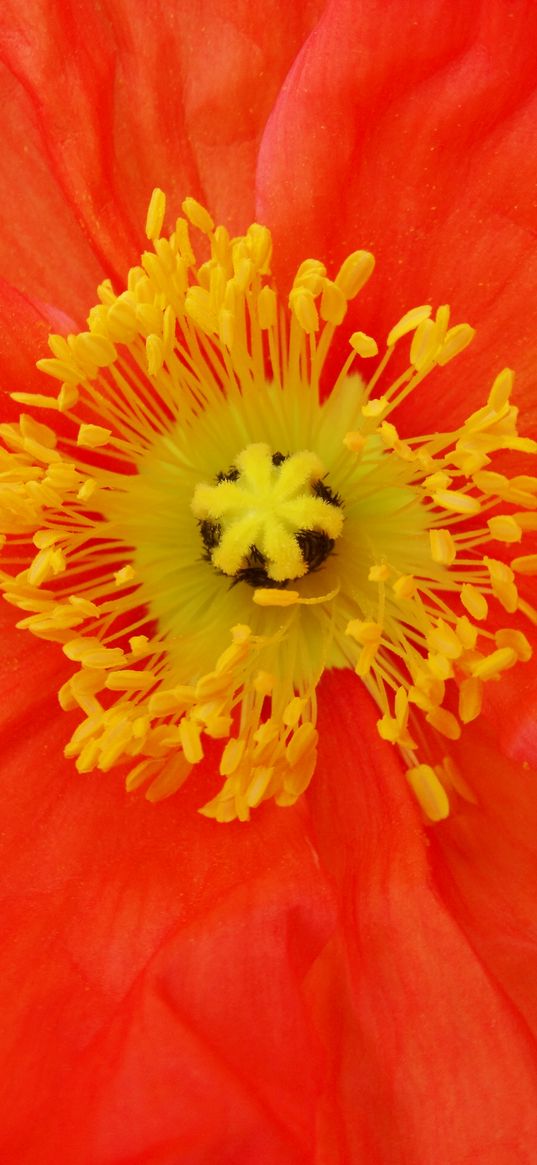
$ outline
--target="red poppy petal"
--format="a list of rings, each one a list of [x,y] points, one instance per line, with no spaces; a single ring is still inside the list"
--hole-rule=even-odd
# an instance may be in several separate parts
[[[533,1035],[537,1037],[537,924],[535,910],[537,895],[537,802],[535,796],[536,769],[514,763],[499,754],[493,730],[483,721],[476,721],[465,734],[465,748],[455,748],[457,762],[465,779],[475,792],[479,803],[454,814],[431,833],[432,857],[443,898],[457,918],[478,956],[526,1020]]]
[[[143,228],[149,195],[156,184],[169,191],[172,218],[187,193],[208,199],[212,210],[235,229],[252,218],[255,160],[259,137],[282,80],[315,17],[321,0],[296,8],[278,0],[259,8],[247,4],[232,8],[221,0],[182,1],[172,5],[155,0],[139,6],[119,0],[96,6],[73,0],[51,8],[47,0],[30,0],[23,10],[12,2],[5,4],[0,56],[7,65],[14,133],[7,140],[3,160],[8,179],[11,230],[18,238],[17,254],[2,251],[3,270],[27,291],[65,303],[73,314],[96,281],[96,265],[107,274],[124,274],[144,246]],[[23,189],[21,205],[11,196],[14,187]],[[72,276],[79,261],[82,267],[78,281]]]
[[[0,368],[3,372],[0,387],[1,415],[2,422],[20,415],[21,407],[10,399],[10,392],[36,392],[54,395],[43,374],[35,368],[36,359],[47,352],[47,339],[51,330],[67,331],[75,325],[61,313],[38,301],[22,294],[0,278]]]
[[[3,227],[0,239],[0,268],[5,279],[18,285],[26,294],[38,296],[44,301],[62,303],[80,320],[84,319],[89,305],[95,299],[95,288],[102,277],[102,266],[96,259],[74,210],[59,183],[44,141],[42,127],[36,113],[34,100],[17,76],[4,64],[6,32],[1,27],[3,8],[0,17],[0,101],[4,114],[2,128],[2,158],[0,168],[0,200],[3,207]]]
[[[495,746],[509,758],[537,769],[537,669],[534,660],[531,665],[516,669],[512,672],[505,673],[500,683],[488,686],[489,690],[485,692],[484,714],[494,728]]]
[[[441,0],[423,6],[411,0],[385,5],[333,0],[291,71],[265,133],[258,167],[259,215],[268,222],[285,257],[279,273],[289,276],[306,252],[338,264],[344,253],[361,246],[375,251],[378,269],[352,323],[381,337],[406,309],[420,302],[451,302],[456,320],[467,319],[480,330],[472,348],[441,377],[442,410],[459,416],[481,398],[495,372],[505,364],[518,369],[522,406],[528,389],[535,401],[532,332],[527,312],[537,293],[537,259],[535,251],[537,156],[531,146],[537,108],[537,8],[528,2],[511,7],[499,0],[463,7]],[[420,423],[426,428],[438,424],[438,392],[421,392],[419,401]],[[415,400],[405,406],[415,424]]]
[[[428,861],[428,839],[393,751],[376,737],[374,723],[378,714],[360,685],[334,673],[323,680],[320,693],[322,755],[319,770],[308,795],[321,867],[334,881],[341,904],[341,936],[313,969],[309,984],[326,1041],[332,1052],[332,1081],[326,1097],[325,1135],[328,1146],[335,1127],[339,1129],[339,1155],[324,1149],[327,1161],[398,1165],[449,1165],[479,1161],[508,1165],[518,1159],[530,1165],[537,1151],[537,1064],[535,1048],[519,1015],[494,984],[460,927],[455,903],[452,912],[436,892]]]
[[[2,925],[4,938],[0,981],[2,1084],[1,1157],[7,1161],[95,1165],[132,1161],[220,1160],[219,1147],[229,1142],[230,1159],[305,1165],[312,1158],[315,1116],[324,1056],[306,1004],[302,982],[333,929],[332,906],[308,838],[304,804],[286,812],[267,805],[250,825],[222,827],[196,814],[214,780],[214,762],[171,801],[156,807],[124,792],[117,774],[80,776],[60,757],[70,720],[58,711],[52,690],[59,652],[11,629],[11,613],[3,617],[3,648],[12,665],[5,684],[13,687],[13,732],[3,731]]]

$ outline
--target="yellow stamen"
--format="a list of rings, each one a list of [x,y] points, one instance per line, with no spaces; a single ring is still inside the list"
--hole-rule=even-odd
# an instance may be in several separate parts
[[[150,802],[172,795],[204,756],[207,738],[219,742],[221,786],[201,812],[219,821],[245,820],[263,799],[290,806],[303,792],[316,768],[316,686],[325,668],[348,667],[362,679],[379,704],[379,735],[403,751],[409,784],[429,820],[441,821],[454,797],[473,798],[446,749],[481,712],[484,685],[531,656],[531,646],[517,626],[491,631],[499,607],[537,619],[518,587],[537,570],[537,555],[493,558],[498,540],[508,549],[536,527],[537,479],[524,473],[511,478],[495,469],[496,453],[535,453],[536,443],[518,435],[511,369],[499,371],[485,403],[455,431],[400,438],[395,422],[397,406],[468,345],[474,332],[466,323],[451,324],[448,305],[411,307],[393,327],[367,384],[355,372],[379,354],[376,338],[354,330],[339,372],[326,366],[334,333],[344,326],[349,306],[373,272],[374,258],[365,250],[351,253],[334,275],[316,258],[301,263],[286,304],[280,301],[270,273],[272,242],[269,231],[257,223],[233,240],[198,201],[188,197],[170,235],[162,237],[166,197],[156,189],[149,205],[145,231],[151,244],[118,292],[105,280],[82,334],[50,337],[50,356],[37,364],[56,383],[56,392],[12,394],[23,406],[63,414],[58,432],[25,413],[17,424],[0,425],[0,545],[8,544],[0,580],[6,599],[24,613],[19,626],[59,643],[76,669],[58,693],[62,709],[78,709],[81,719],[65,751],[81,772],[129,763],[128,790],[144,787]],[[392,351],[400,344],[408,353],[406,370]]]
[[[445,791],[433,768],[426,764],[421,764],[407,770],[407,778],[422,808],[429,819],[434,822],[445,819],[449,813],[449,801]]]

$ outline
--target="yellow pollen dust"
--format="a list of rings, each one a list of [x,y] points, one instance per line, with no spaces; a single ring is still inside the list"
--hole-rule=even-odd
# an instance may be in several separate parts
[[[156,802],[177,791],[213,740],[220,759],[205,769],[209,799],[201,811],[218,821],[245,820],[264,799],[291,806],[306,789],[316,766],[317,687],[325,668],[349,668],[367,687],[379,706],[378,731],[402,756],[409,786],[430,821],[442,820],[456,797],[473,798],[452,757],[452,744],[481,712],[484,686],[531,657],[531,646],[518,625],[519,614],[537,621],[523,589],[537,562],[523,540],[537,528],[537,480],[522,462],[537,446],[518,433],[512,371],[500,370],[482,407],[452,432],[441,415],[435,433],[400,435],[396,409],[409,395],[430,392],[441,403],[441,370],[470,344],[474,331],[465,323],[450,324],[449,307],[413,306],[382,339],[348,327],[348,352],[339,368],[327,363],[335,331],[344,327],[349,307],[373,273],[374,257],[358,249],[332,274],[317,258],[303,261],[284,302],[271,277],[272,239],[259,223],[233,239],[194,198],[187,198],[169,234],[163,234],[167,199],[154,191],[145,224],[149,247],[121,290],[103,282],[85,332],[49,338],[50,356],[37,362],[57,390],[12,395],[24,407],[18,424],[0,424],[0,544],[4,547],[0,582],[5,598],[23,612],[18,626],[60,644],[74,671],[59,692],[60,707],[79,716],[66,752],[81,773],[126,765],[126,787]],[[498,468],[497,456],[507,450],[521,471],[510,477]]]

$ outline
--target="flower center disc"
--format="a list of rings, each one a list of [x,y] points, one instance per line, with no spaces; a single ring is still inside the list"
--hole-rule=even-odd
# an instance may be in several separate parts
[[[321,566],[331,552],[344,524],[340,499],[324,481],[324,467],[316,454],[307,451],[286,455],[262,443],[248,445],[239,455],[228,471],[217,473],[215,485],[198,484],[192,502],[192,510],[200,525],[200,532],[207,558],[219,572],[255,587],[277,587],[298,579]]]
[[[473,340],[470,325],[451,322],[448,305],[411,307],[388,331],[383,354],[373,336],[351,330],[343,363],[326,365],[333,337],[373,270],[374,257],[361,249],[348,255],[332,279],[321,261],[308,257],[298,268],[286,303],[278,294],[271,275],[272,240],[268,229],[255,223],[235,239],[190,197],[169,236],[162,235],[166,197],[156,189],[149,206],[145,233],[152,244],[119,293],[106,280],[82,334],[49,337],[50,355],[37,366],[61,384],[58,393],[15,393],[13,398],[33,412],[0,427],[0,545],[8,540],[0,589],[25,614],[17,625],[59,643],[76,669],[58,692],[62,709],[79,709],[80,721],[64,751],[82,773],[128,763],[127,790],[143,787],[152,802],[172,795],[204,756],[207,738],[220,742],[220,784],[201,812],[221,822],[246,818],[264,799],[291,806],[306,789],[316,764],[317,684],[326,668],[349,668],[366,685],[379,707],[378,733],[399,749],[408,781],[429,820],[442,820],[454,798],[471,796],[454,760],[452,744],[481,712],[484,685],[531,656],[531,645],[512,618],[518,611],[537,624],[537,612],[523,595],[525,577],[537,574],[537,555],[508,552],[536,529],[537,483],[523,459],[515,476],[504,475],[495,455],[524,458],[537,452],[537,442],[518,433],[511,369],[500,370],[482,406],[449,432],[439,374]],[[398,435],[397,408],[429,378],[441,423],[430,433]],[[63,414],[58,430],[35,419],[34,409]]]

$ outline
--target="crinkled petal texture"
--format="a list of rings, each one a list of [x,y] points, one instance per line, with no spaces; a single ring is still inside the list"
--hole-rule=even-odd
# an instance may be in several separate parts
[[[258,216],[273,229],[277,248],[284,242],[285,266],[281,277],[288,277],[306,252],[337,263],[355,246],[367,247],[377,255],[377,274],[367,294],[367,307],[359,302],[360,327],[386,331],[403,312],[416,303],[449,301],[457,318],[469,319],[479,332],[462,368],[457,365],[444,405],[458,415],[504,363],[518,369],[521,407],[534,381],[535,296],[537,291],[536,210],[537,154],[533,147],[537,108],[537,7],[529,0],[512,5],[500,0],[482,0],[470,5],[453,4],[450,0],[391,0],[382,4],[374,0],[332,0],[294,65],[277,102],[264,135],[258,169]],[[424,428],[438,425],[438,401],[424,399],[420,418]],[[534,390],[528,421],[536,419]]]
[[[0,19],[0,92],[11,113],[4,130],[0,182],[1,202],[10,208],[10,233],[0,244],[3,275],[25,291],[67,306],[72,315],[81,319],[93,301],[95,285],[104,275],[123,278],[144,245],[143,227],[148,200],[154,185],[166,189],[178,207],[186,194],[200,197],[235,231],[252,219],[255,162],[260,135],[283,79],[322,6],[319,0],[295,6],[279,0],[257,7],[245,0],[231,6],[223,0],[148,0],[142,5],[116,0],[90,5],[78,0],[30,0],[24,7],[6,0]]]
[[[65,670],[45,644],[37,647],[11,628],[3,612],[3,634],[10,664],[3,678],[4,739],[3,794],[11,809],[2,840],[2,966],[0,995],[2,1059],[0,1157],[9,1162],[71,1163],[253,1161],[301,1163],[313,1158],[317,1099],[322,1086],[324,1054],[305,991],[305,980],[334,927],[334,906],[307,835],[305,804],[290,813],[264,813],[251,829],[220,828],[195,813],[213,777],[155,811],[142,800],[126,799],[117,780],[80,781],[60,759],[66,726],[56,713],[53,690]],[[32,709],[31,736],[28,732],[28,703]]]
[[[382,338],[402,313],[415,304],[450,302],[455,320],[466,319],[478,329],[474,342],[457,364],[444,370],[440,400],[432,380],[397,410],[400,432],[433,432],[457,421],[481,403],[483,388],[504,364],[516,370],[515,395],[525,431],[533,435],[537,427],[535,348],[537,285],[536,228],[537,154],[532,145],[537,114],[537,8],[528,0],[511,7],[502,0],[483,0],[468,7],[441,0],[422,5],[410,0],[374,1],[332,0],[302,49],[282,89],[263,136],[257,172],[257,214],[274,232],[276,253],[286,255],[279,272],[283,284],[307,252],[337,266],[352,247],[363,246],[376,253],[377,272],[349,316],[349,323]],[[499,707],[501,749],[517,759],[536,761],[535,711],[537,704],[535,665],[531,663],[523,679],[528,698],[521,704],[516,684],[508,681],[486,708],[494,716]],[[531,460],[519,458],[514,472],[533,473]],[[522,591],[531,602],[531,590],[523,584]]]
[[[537,807],[522,770],[499,762],[479,731],[458,760],[467,779],[481,773],[478,791],[481,805],[462,809],[427,838],[404,790],[399,763],[373,732],[375,713],[362,690],[334,673],[323,681],[320,726],[323,752],[318,776],[308,795],[314,839],[324,874],[333,878],[341,913],[339,929],[310,976],[313,1006],[332,1057],[331,1091],[327,1093],[327,1147],[338,1132],[338,1151],[326,1149],[325,1161],[398,1165],[468,1165],[476,1160],[492,1165],[534,1161],[537,1144],[536,976],[537,930],[535,924]]]
[[[426,836],[394,753],[375,736],[376,711],[352,676],[328,675],[320,686],[321,760],[310,794],[292,810],[261,806],[252,824],[221,827],[194,812],[213,788],[210,756],[201,777],[159,808],[125,796],[115,776],[79,777],[60,756],[70,728],[53,695],[67,673],[57,649],[14,630],[12,613],[3,608],[0,713],[3,737],[2,921],[0,1158],[13,1165],[397,1165],[533,1165],[537,1157],[535,855],[537,805],[530,770],[501,758],[486,727],[468,728],[458,764],[479,798]],[[450,383],[444,404],[451,417],[507,362],[521,369],[521,405],[535,418],[531,305],[535,297],[535,6],[489,0],[467,7],[439,1],[331,2],[309,38],[322,5],[192,3],[131,5],[110,0],[97,6],[33,0],[23,7],[3,5],[1,90],[16,114],[3,139],[1,183],[17,238],[0,239],[3,274],[22,290],[6,293],[4,389],[35,388],[30,359],[59,308],[80,319],[102,274],[123,273],[139,252],[145,206],[152,185],[166,187],[178,204],[186,192],[203,197],[233,229],[251,218],[258,143],[271,110],[257,170],[259,216],[268,220],[292,267],[308,253],[336,262],[355,246],[375,249],[381,272],[359,325],[378,333],[413,303],[449,299],[479,327],[477,343]],[[438,426],[438,401],[420,400],[419,423]],[[524,742],[510,703],[509,750],[516,759]]]
[[[60,678],[57,658],[5,626],[11,664],[4,689],[18,691],[5,737],[4,794],[11,803],[2,856],[4,876],[1,993],[2,1023],[2,1158],[18,1164],[115,1165],[119,1162],[188,1163],[260,1161],[265,1165],[359,1165],[426,1165],[533,1163],[537,1142],[537,1069],[534,1040],[537,943],[533,919],[535,820],[529,825],[522,780],[505,792],[504,773],[483,776],[483,806],[454,818],[433,839],[433,875],[427,840],[390,748],[374,738],[375,709],[358,685],[347,686],[336,673],[323,680],[321,707],[322,751],[319,772],[306,803],[286,812],[264,807],[250,826],[221,827],[194,814],[204,778],[159,809],[125,798],[114,779],[75,778],[57,759],[65,733],[48,692]],[[474,757],[487,773],[487,743],[478,742]],[[25,737],[28,697],[34,708],[32,742]],[[494,810],[484,802],[497,793]]]

